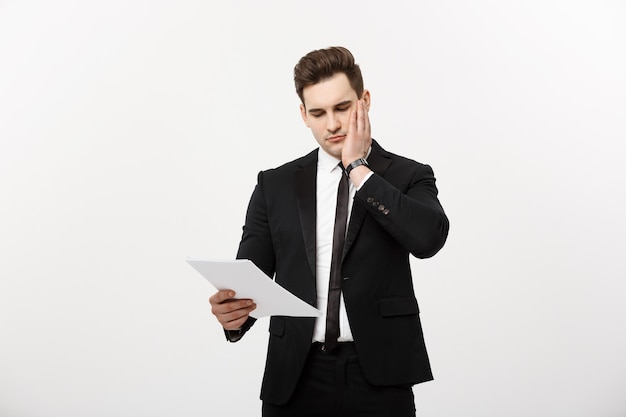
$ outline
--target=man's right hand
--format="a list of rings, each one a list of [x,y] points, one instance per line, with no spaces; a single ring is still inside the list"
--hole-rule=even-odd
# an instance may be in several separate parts
[[[211,304],[212,312],[225,330],[235,330],[240,329],[249,317],[249,313],[255,309],[256,305],[252,299],[235,299],[235,292],[231,290],[220,290],[209,298],[209,303]]]

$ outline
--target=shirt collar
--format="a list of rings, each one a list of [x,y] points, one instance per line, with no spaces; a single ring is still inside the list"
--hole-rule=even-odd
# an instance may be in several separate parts
[[[340,162],[340,160],[331,155],[327,153],[320,147],[318,153],[318,169],[323,170],[330,173],[337,167]]]

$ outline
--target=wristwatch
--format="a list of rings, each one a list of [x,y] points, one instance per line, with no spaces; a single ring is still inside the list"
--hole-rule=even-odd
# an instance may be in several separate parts
[[[359,158],[350,164],[345,168],[345,172],[348,177],[349,177],[351,171],[355,168],[362,165],[369,167],[369,165],[365,159],[363,158]]]

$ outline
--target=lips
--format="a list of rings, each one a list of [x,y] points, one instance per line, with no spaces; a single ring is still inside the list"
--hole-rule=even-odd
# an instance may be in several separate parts
[[[327,141],[335,143],[338,142],[342,141],[347,136],[343,135],[334,135],[336,136],[332,136],[328,138],[327,137]]]

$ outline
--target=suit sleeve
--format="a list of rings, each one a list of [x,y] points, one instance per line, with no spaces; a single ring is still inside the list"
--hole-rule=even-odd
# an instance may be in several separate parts
[[[373,218],[404,247],[417,258],[427,258],[436,254],[443,246],[447,238],[449,227],[449,222],[437,197],[438,191],[435,185],[435,179],[431,166],[418,164],[417,168],[413,170],[405,190],[401,190],[379,175],[375,174],[370,177],[355,195],[355,202],[364,205]]]
[[[245,223],[242,236],[236,258],[239,259],[249,259],[270,278],[274,275],[275,269],[275,257],[274,252],[267,214],[267,208],[263,188],[263,172],[259,172],[257,184],[253,192],[248,206]],[[250,316],[239,331],[225,331],[225,335],[228,341],[235,342],[240,340],[243,336],[252,326],[256,320]]]
[[[251,197],[247,211],[245,223],[242,236],[237,254],[237,259],[249,259],[269,277],[273,277],[275,270],[275,256],[268,218],[267,207],[263,185],[263,172],[258,173],[258,181]]]

